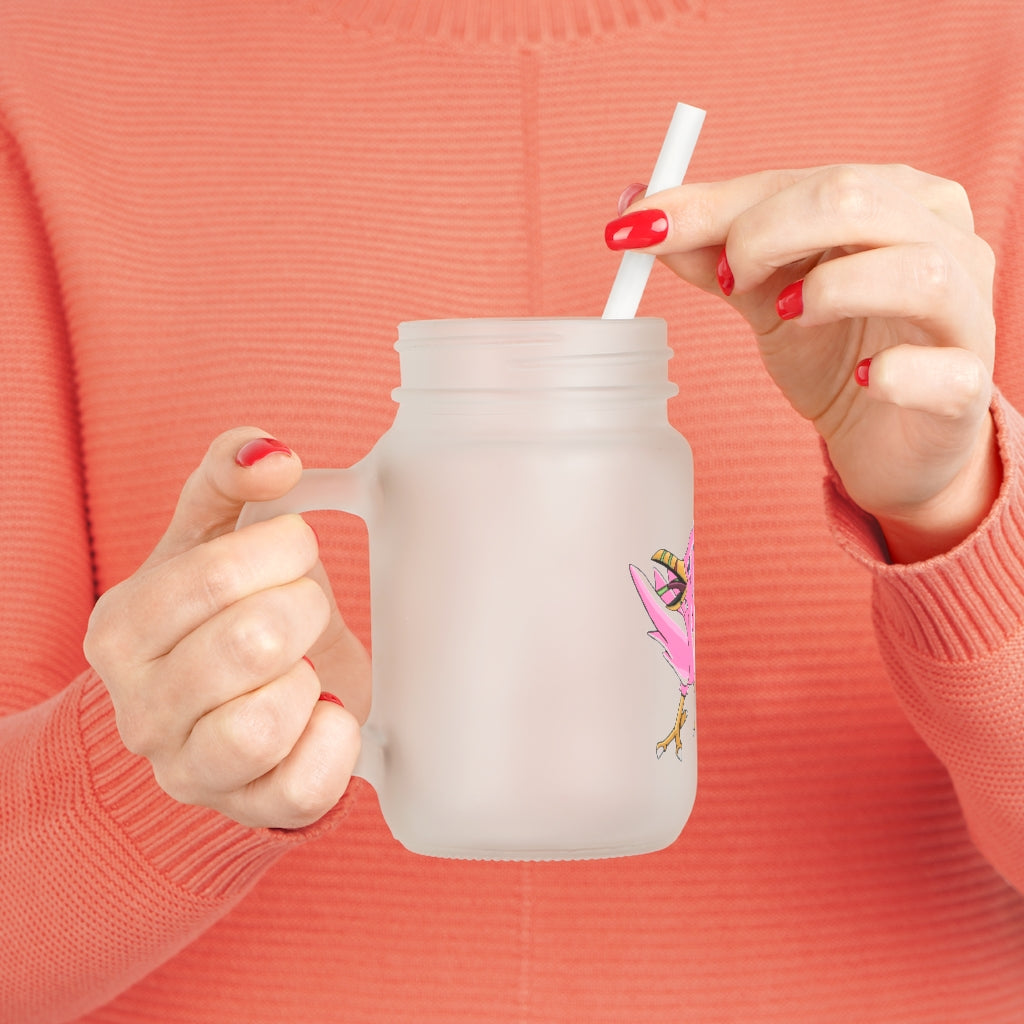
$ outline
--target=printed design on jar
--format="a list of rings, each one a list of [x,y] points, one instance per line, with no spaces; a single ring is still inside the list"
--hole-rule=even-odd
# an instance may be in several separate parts
[[[666,549],[660,549],[650,557],[655,564],[652,583],[640,568],[631,564],[629,568],[633,583],[655,629],[647,634],[664,648],[663,655],[679,681],[680,696],[674,725],[668,735],[656,744],[656,755],[659,759],[673,743],[676,757],[681,760],[683,746],[682,729],[688,717],[685,700],[694,682],[694,646],[693,533],[692,529],[685,553],[681,558]]]

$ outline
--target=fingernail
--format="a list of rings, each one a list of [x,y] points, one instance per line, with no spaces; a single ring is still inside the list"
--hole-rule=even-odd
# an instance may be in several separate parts
[[[867,358],[860,361],[855,368],[855,379],[858,385],[865,387],[869,384],[869,370],[872,359]]]
[[[252,440],[243,445],[236,455],[235,459],[237,464],[245,468],[249,468],[268,456],[277,453],[291,455],[292,451],[289,447],[276,439],[263,437]]]
[[[735,286],[734,276],[729,265],[725,248],[723,246],[716,268],[716,275],[720,288],[724,295],[729,296],[731,295]]]
[[[343,702],[335,695],[326,691],[322,691],[317,700],[330,702],[344,708]]]
[[[610,222],[605,228],[605,241],[609,248],[616,251],[646,248],[664,241],[668,233],[668,218],[663,211],[655,209],[646,209],[633,212]]]
[[[800,316],[803,312],[803,300],[802,296],[803,282],[802,279],[788,286],[779,294],[776,305],[778,316],[784,320],[791,320]]]
[[[624,212],[640,195],[646,191],[648,185],[641,183],[630,183],[621,193],[618,199],[617,206],[618,214],[621,216]]]
[[[314,664],[308,656],[302,656],[302,660],[306,662],[315,673],[316,670]]]

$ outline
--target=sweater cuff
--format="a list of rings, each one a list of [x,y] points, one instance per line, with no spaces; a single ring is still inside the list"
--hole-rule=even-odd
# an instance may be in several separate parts
[[[81,739],[94,797],[102,813],[149,864],[169,882],[199,898],[215,902],[230,901],[246,893],[266,869],[289,849],[307,842],[333,829],[349,810],[354,786],[325,817],[304,829],[288,830],[246,827],[213,810],[181,804],[166,794],[157,784],[148,761],[126,750],[116,727],[114,710],[104,682],[91,670],[79,679],[79,718]]]
[[[1024,451],[1024,419],[997,391],[991,407],[1003,470],[1003,482],[995,504],[978,528],[951,551],[921,562],[899,565],[890,564],[882,532],[876,520],[852,502],[826,453],[825,505],[830,524],[838,543],[874,576],[874,605],[876,624],[891,636],[927,656],[950,660],[971,660],[992,651],[1018,631],[1024,618],[1024,491],[1021,468]]]

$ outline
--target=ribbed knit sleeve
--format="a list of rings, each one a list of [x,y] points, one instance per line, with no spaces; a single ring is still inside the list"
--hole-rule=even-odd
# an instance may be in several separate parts
[[[873,573],[873,619],[877,638],[897,695],[912,723],[949,771],[975,843],[1007,880],[1024,893],[1024,568],[1024,418],[998,393],[992,406],[1005,473],[999,498],[980,528],[951,552],[927,561],[905,565],[888,565],[875,522],[851,502],[833,470],[826,480],[826,504],[839,542]]]
[[[106,688],[86,666],[80,647],[94,597],[85,491],[78,446],[74,369],[66,342],[58,275],[48,252],[45,225],[34,207],[31,182],[11,141],[0,136],[0,355],[4,369],[0,399],[0,436],[4,437],[0,502],[0,749],[0,987],[0,1020],[29,1024],[70,1020],[104,1003],[159,965],[224,914],[286,849],[330,827],[345,810],[343,805],[312,829],[294,833],[246,829],[212,812],[176,804],[156,786],[147,762],[128,753],[120,742]]]

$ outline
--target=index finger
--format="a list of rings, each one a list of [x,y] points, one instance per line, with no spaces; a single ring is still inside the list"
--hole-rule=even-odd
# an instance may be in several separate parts
[[[644,209],[661,209],[669,220],[669,229],[664,241],[645,250],[658,255],[686,253],[723,244],[734,221],[745,212],[805,179],[833,169],[838,165],[823,165],[808,168],[761,171],[727,180],[707,183],[692,183],[644,196],[625,211],[625,215]],[[974,221],[966,191],[957,183],[905,165],[865,165],[845,164],[851,172],[880,177],[952,226],[966,232],[973,232]]]
[[[141,571],[120,585],[124,592],[118,606],[132,608],[131,619],[115,626],[124,643],[131,645],[137,660],[152,661],[169,653],[180,641],[219,612],[252,594],[290,583],[310,573],[318,563],[319,549],[315,533],[298,514],[286,514],[215,538]]]

